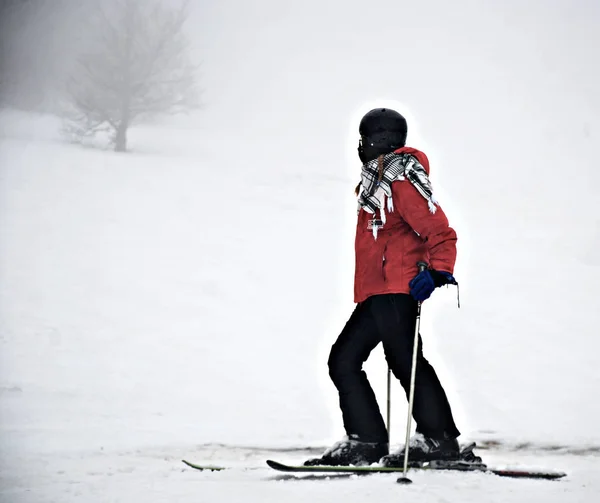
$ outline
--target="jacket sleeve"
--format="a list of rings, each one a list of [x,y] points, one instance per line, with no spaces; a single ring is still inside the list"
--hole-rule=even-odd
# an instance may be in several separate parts
[[[402,219],[423,239],[430,255],[430,267],[436,270],[449,272],[453,275],[457,252],[456,247],[457,235],[454,229],[450,226],[447,218],[441,207],[436,205],[436,213],[431,213],[427,201],[409,181],[397,181],[392,184],[393,202]]]

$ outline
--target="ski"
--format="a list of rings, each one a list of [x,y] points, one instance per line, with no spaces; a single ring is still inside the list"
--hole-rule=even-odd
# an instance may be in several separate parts
[[[566,473],[555,471],[540,471],[524,469],[502,469],[492,468],[483,463],[481,458],[474,453],[475,443],[470,443],[462,448],[458,460],[422,462],[410,462],[408,467],[412,470],[445,471],[480,472],[501,477],[555,480],[565,477]],[[358,466],[301,465],[289,465],[270,459],[265,461],[270,468],[278,471],[292,473],[335,474],[360,474],[393,473],[404,472],[402,467],[388,467],[380,465]],[[226,466],[202,465],[182,460],[187,466],[202,471],[218,471],[227,470]]]
[[[562,472],[518,470],[509,470],[488,468],[484,465],[476,465],[470,466],[465,463],[460,463],[455,465],[449,466],[426,464],[411,468],[411,470],[454,471],[480,472],[502,477],[557,480],[567,475]],[[388,467],[372,465],[368,466],[318,466],[288,465],[272,460],[265,461],[269,467],[278,471],[293,473],[312,473],[335,474],[343,473],[354,474],[393,473],[403,472],[403,468],[397,467]]]
[[[190,462],[186,460],[182,460],[183,463],[189,467],[201,471],[220,471],[228,469],[226,468],[228,467],[221,466],[205,465],[201,465]]]
[[[394,473],[400,473],[404,470],[398,467],[368,466],[317,466],[289,465],[273,460],[267,460],[266,462],[269,467],[275,470],[283,472],[292,473],[335,474],[359,474]],[[489,468],[484,466],[469,466],[465,464],[459,464],[451,466],[424,465],[412,467],[409,470],[449,471],[478,472],[485,473],[503,477],[554,480],[557,480],[566,476],[566,474],[562,472],[498,469]],[[221,471],[229,469],[227,466],[205,465],[198,464],[185,460],[181,460],[185,465],[196,470],[203,471]]]

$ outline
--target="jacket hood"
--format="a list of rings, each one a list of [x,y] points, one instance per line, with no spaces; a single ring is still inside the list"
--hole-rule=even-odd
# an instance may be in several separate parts
[[[430,168],[428,159],[425,153],[417,149],[410,147],[403,147],[394,151],[393,153],[398,154],[408,154],[412,155],[417,158],[417,159],[421,164],[424,168],[427,174],[430,175]]]

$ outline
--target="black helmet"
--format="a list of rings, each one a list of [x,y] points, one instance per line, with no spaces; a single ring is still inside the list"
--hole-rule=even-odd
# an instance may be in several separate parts
[[[394,110],[387,108],[377,108],[368,112],[362,119],[359,126],[359,132],[361,136],[361,145],[359,145],[359,156],[362,162],[367,162],[377,157],[382,154],[388,153],[405,146],[407,134],[407,123],[405,118],[400,114]]]

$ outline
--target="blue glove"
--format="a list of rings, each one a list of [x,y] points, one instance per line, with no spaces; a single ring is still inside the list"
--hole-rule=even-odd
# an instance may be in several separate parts
[[[448,284],[457,284],[456,280],[450,273],[443,271],[438,271],[430,269],[427,269],[422,271],[414,278],[409,282],[410,291],[411,295],[418,301],[423,301],[429,298],[433,292],[435,288]]]

